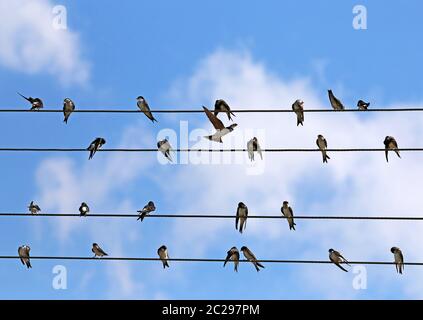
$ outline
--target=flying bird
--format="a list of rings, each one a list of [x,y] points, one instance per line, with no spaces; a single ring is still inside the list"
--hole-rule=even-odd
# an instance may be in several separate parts
[[[79,208],[80,216],[86,216],[86,214],[88,214],[90,210],[88,206],[85,202],[82,202]]]
[[[33,202],[35,201],[31,201],[28,207],[30,213],[33,214],[38,214],[41,210],[41,209],[38,205]]]
[[[238,231],[238,223],[239,225],[239,232],[242,233],[244,229],[245,231],[248,214],[248,210],[247,206],[242,202],[239,202],[236,214],[236,228]]]
[[[304,117],[304,109],[303,107],[304,103],[302,100],[298,99],[292,105],[292,109],[295,113],[297,116],[297,126],[299,126],[301,124],[303,127]]]
[[[93,158],[94,154],[105,144],[106,144],[106,140],[103,138],[98,137],[94,140],[93,140],[87,149],[89,152],[90,150],[89,160]]]
[[[156,210],[156,209],[155,205],[153,201],[149,201],[147,205],[145,205],[143,209],[136,211],[139,213],[139,217],[136,219],[143,221],[144,217],[148,215],[152,212]]]
[[[390,136],[386,136],[384,141],[385,149],[385,155],[387,163],[388,161],[388,152],[389,150],[393,150],[397,155],[400,159],[401,157],[398,149],[398,145],[394,137]]]
[[[362,100],[360,100],[357,102],[357,106],[359,110],[367,110],[370,104],[370,102],[366,102]]]
[[[164,156],[171,162],[173,162],[171,154],[172,148],[168,140],[167,139],[163,139],[157,143],[158,150],[161,151]]]
[[[159,257],[163,264],[163,265],[164,270],[167,266],[169,269],[168,259],[169,259],[167,247],[164,245],[162,245],[158,250],[157,252],[159,256]]]
[[[257,152],[260,156],[263,161],[262,151],[258,142],[258,139],[255,137],[253,137],[247,144],[248,156],[251,161],[254,161],[254,152]]]
[[[286,217],[289,225],[290,230],[295,230],[295,226],[293,212],[292,208],[289,205],[288,201],[283,201],[283,206],[282,204],[281,210],[282,214]]]
[[[223,112],[227,114],[228,120],[233,121],[233,120],[231,117],[231,115],[235,116],[235,114],[231,111],[229,106],[226,102],[226,101],[222,99],[219,99],[215,101],[215,104],[214,115],[217,116],[219,112]]]
[[[402,252],[398,247],[393,247],[392,246],[391,251],[394,255],[394,262],[396,267],[396,271],[401,274],[403,273],[404,267],[404,260]]]
[[[137,99],[137,105],[140,110],[154,123],[154,121],[158,122],[154,117],[151,112],[150,109],[148,102],[141,96],[140,95]]]
[[[71,99],[67,98],[65,100],[64,98],[63,109],[64,117],[64,121],[67,125],[68,119],[71,114],[75,109],[75,105],[73,101]]]
[[[323,161],[323,163],[327,163],[330,158],[327,154],[327,150],[326,152],[327,146],[327,142],[323,135],[319,134],[317,138],[316,143],[318,147],[322,153]]]
[[[335,110],[344,110],[345,108],[342,103],[339,99],[335,97],[332,91],[333,90],[328,90],[329,99],[332,107]]]
[[[227,250],[227,256],[226,258],[223,266],[226,267],[224,266],[228,263],[226,262],[233,261],[234,263],[234,269],[237,273],[238,272],[238,268],[240,256],[240,254],[237,248],[236,247],[232,247],[228,252]]]
[[[205,136],[205,138],[209,139],[209,140],[222,143],[222,137],[233,131],[237,124],[235,123],[227,127],[226,128],[220,119],[219,119],[213,114],[205,107],[203,105],[203,108],[208,118],[216,130],[217,131],[213,135]]]
[[[346,272],[348,272],[346,269],[341,266],[341,263],[346,263],[344,264],[350,265],[346,259],[337,251],[333,249],[329,249],[329,258],[331,262],[332,262],[341,269]]]
[[[26,97],[21,94],[18,92],[19,95],[26,100],[31,103],[31,109],[29,110],[38,110],[42,108],[43,108],[43,103],[41,99],[39,98]]]
[[[258,271],[260,271],[259,267],[264,268],[264,266],[258,262],[255,256],[251,251],[251,250],[246,247],[247,246],[242,246],[244,247],[241,247],[241,251],[242,251],[244,255],[247,260],[253,263],[258,273]]]
[[[100,257],[100,258],[104,256],[108,256],[109,255],[105,252],[103,250],[97,243],[93,243],[92,247],[92,251],[94,254],[94,258],[96,257]]]
[[[30,251],[30,247],[27,245],[23,245],[18,248],[18,254],[23,265],[26,265],[27,269],[32,268],[30,261],[30,254],[29,256]]]

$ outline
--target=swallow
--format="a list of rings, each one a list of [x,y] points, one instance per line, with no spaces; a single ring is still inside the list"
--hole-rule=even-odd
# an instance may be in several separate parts
[[[149,119],[154,123],[154,121],[158,122],[154,117],[151,112],[150,109],[148,102],[141,96],[140,95],[137,99],[137,105],[138,107],[147,117]]]
[[[105,252],[103,250],[97,243],[93,243],[92,247],[92,251],[94,254],[94,258],[96,257],[100,257],[100,258],[104,256],[108,256],[109,255]]]
[[[327,146],[327,142],[323,135],[319,134],[317,138],[316,143],[318,147],[322,153],[323,161],[323,163],[327,163],[328,162],[327,160],[331,158],[327,155],[327,150],[326,152]]]
[[[88,214],[90,210],[88,206],[85,202],[82,202],[79,208],[80,216],[86,216],[86,214]]]
[[[263,161],[262,151],[258,142],[258,139],[255,137],[252,138],[247,144],[248,156],[251,161],[254,161],[254,152],[256,151],[260,156]]]
[[[247,206],[242,202],[239,202],[236,214],[236,228],[238,231],[238,223],[239,225],[239,232],[242,233],[244,229],[245,231],[248,214],[248,210]]]
[[[203,108],[208,118],[216,130],[216,133],[212,135],[206,136],[204,137],[212,141],[218,142],[222,143],[222,137],[233,131],[237,124],[235,123],[227,127],[224,126],[221,120],[220,120],[214,115],[205,107],[203,105]]]
[[[235,116],[235,114],[231,111],[229,106],[226,102],[226,101],[222,99],[219,99],[215,101],[215,104],[214,115],[217,116],[219,112],[224,112],[227,114],[228,120],[233,121],[233,120],[231,117],[231,115]]]
[[[396,271],[401,274],[403,273],[404,267],[404,260],[402,252],[398,247],[393,247],[392,246],[391,251],[394,255],[394,262],[396,267]]]
[[[332,91],[333,90],[328,90],[329,99],[332,106],[334,110],[344,110],[345,108],[339,99],[335,97]]]
[[[259,267],[264,268],[264,266],[258,262],[255,256],[251,251],[251,250],[246,247],[247,246],[242,246],[244,247],[241,247],[241,251],[242,251],[244,255],[247,260],[253,263],[258,273],[258,271],[260,271]]]
[[[155,205],[153,201],[149,201],[147,205],[145,205],[143,209],[136,211],[139,213],[139,217],[136,219],[143,221],[144,217],[148,215],[150,213],[156,210],[156,209]]]
[[[173,162],[171,154],[172,148],[168,140],[167,139],[163,139],[157,143],[158,150],[162,152],[165,157],[171,162]]]
[[[360,100],[357,102],[357,106],[359,110],[367,110],[370,104],[370,102],[366,102],[362,100]]]
[[[401,157],[398,149],[398,145],[394,137],[390,136],[386,136],[384,141],[385,149],[385,155],[387,163],[388,161],[388,151],[391,150],[395,151],[395,152],[400,159]]]
[[[344,264],[350,265],[348,261],[337,251],[333,249],[329,249],[329,258],[331,262],[332,262],[341,269],[346,272],[348,272],[346,269],[341,266],[341,263],[346,263]]]
[[[93,140],[87,149],[89,152],[90,150],[89,160],[93,158],[94,155],[106,142],[107,141],[103,138],[98,137],[94,140]]]
[[[30,213],[33,214],[38,214],[41,210],[41,209],[38,205],[33,202],[35,201],[31,201],[28,207]]]
[[[282,204],[281,210],[282,214],[286,217],[289,225],[290,230],[294,230],[295,232],[295,226],[293,212],[292,208],[289,205],[288,201],[283,201],[283,206]]]
[[[71,99],[67,98],[65,98],[63,104],[64,121],[67,125],[68,119],[71,114],[75,109],[75,105],[73,101]]]
[[[18,254],[23,265],[26,265],[27,269],[32,268],[30,261],[30,254],[29,256],[30,251],[30,247],[27,245],[23,245],[18,248]]]
[[[43,108],[43,103],[41,99],[39,98],[26,97],[21,94],[18,92],[19,95],[26,100],[31,103],[31,109],[29,110],[38,110],[42,108]]]
[[[298,99],[292,105],[292,109],[295,113],[297,116],[297,126],[299,126],[301,124],[303,127],[304,117],[304,109],[303,107],[304,103],[303,101]]]
[[[159,256],[159,257],[163,264],[163,265],[164,270],[167,266],[169,269],[168,259],[169,259],[167,247],[164,245],[162,245],[158,250],[157,252]]]
[[[227,256],[226,258],[223,266],[225,267],[225,266],[230,260],[234,262],[234,269],[237,273],[238,272],[238,268],[240,256],[240,254],[237,248],[236,247],[232,247],[228,252],[227,250]]]

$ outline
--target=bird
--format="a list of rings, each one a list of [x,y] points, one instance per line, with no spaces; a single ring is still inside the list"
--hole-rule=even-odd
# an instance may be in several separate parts
[[[236,228],[238,231],[238,223],[239,225],[239,232],[242,233],[244,229],[245,231],[246,225],[248,214],[248,209],[246,205],[243,202],[239,202],[236,214]]]
[[[154,123],[154,121],[158,122],[151,113],[149,105],[145,98],[143,96],[139,96],[138,98],[137,96],[137,105],[138,107],[147,117],[149,119]]]
[[[238,272],[238,268],[240,256],[240,254],[237,248],[234,246],[228,251],[227,252],[227,256],[226,258],[223,266],[226,267],[224,266],[228,263],[226,262],[233,261],[234,263],[234,269],[237,273]]]
[[[292,110],[294,111],[297,116],[297,126],[299,126],[301,124],[303,127],[304,117],[304,109],[303,107],[304,103],[302,100],[298,99],[292,104]]]
[[[41,209],[38,205],[33,202],[35,201],[31,201],[28,207],[29,210],[31,214],[38,214],[41,210]]]
[[[370,102],[366,102],[362,100],[360,100],[357,102],[357,106],[359,110],[367,110],[370,104]]]
[[[391,251],[394,255],[394,262],[396,267],[396,271],[401,274],[403,273],[404,267],[404,260],[402,252],[398,247],[393,247],[392,246]]]
[[[156,210],[156,209],[155,205],[153,201],[149,201],[147,205],[145,205],[143,209],[136,211],[139,213],[139,217],[136,219],[143,221],[144,217],[148,215],[150,213]]]
[[[69,98],[65,98],[63,104],[64,121],[67,125],[68,119],[71,114],[75,109],[75,105],[73,101]]]
[[[333,90],[328,90],[329,99],[332,106],[334,110],[344,110],[345,108],[342,103],[339,99],[335,97],[332,91]]]
[[[164,270],[167,266],[169,269],[168,259],[169,259],[167,247],[164,245],[162,245],[158,250],[157,252],[159,256],[159,257],[163,264],[163,265]]]
[[[327,142],[323,135],[319,134],[317,138],[316,143],[318,147],[322,153],[323,161],[323,163],[327,163],[330,158],[327,154],[327,150],[326,152],[327,146]]]
[[[173,162],[171,154],[172,148],[168,140],[167,139],[163,139],[157,143],[158,150],[162,152],[165,157],[171,162]]]
[[[333,249],[329,249],[329,258],[331,262],[332,262],[342,270],[346,272],[348,272],[346,269],[341,266],[341,263],[345,263],[348,265],[350,265],[348,261],[337,251]]]
[[[205,107],[203,105],[203,108],[208,118],[216,130],[216,131],[217,132],[212,135],[206,136],[204,137],[212,141],[223,143],[222,138],[224,136],[233,131],[237,124],[235,123],[227,127],[225,127],[221,120],[220,120],[214,115]]]
[[[93,243],[92,247],[92,251],[94,254],[94,258],[96,257],[100,257],[100,258],[104,256],[108,256],[109,255],[105,252],[103,250],[97,243]]]
[[[23,245],[18,248],[18,254],[23,265],[26,265],[27,269],[32,268],[30,261],[30,254],[29,256],[30,251],[30,247],[27,245]]]
[[[82,202],[79,208],[80,216],[86,216],[86,214],[88,214],[90,210],[88,206],[85,202]]]
[[[264,266],[258,262],[255,256],[251,251],[251,250],[246,247],[247,246],[242,246],[244,247],[241,247],[241,251],[242,251],[244,255],[247,260],[253,263],[258,273],[258,271],[260,271],[259,267],[264,268]]]
[[[258,142],[258,138],[254,137],[250,140],[249,140],[247,144],[248,156],[251,161],[254,161],[254,152],[257,152],[260,156],[263,161],[263,158],[262,151]]]
[[[89,160],[93,158],[94,154],[105,144],[106,144],[106,140],[103,138],[98,137],[94,140],[93,140],[87,149],[89,152],[90,150]]]
[[[235,114],[231,111],[229,106],[226,102],[226,101],[222,99],[219,99],[215,101],[215,104],[214,115],[217,116],[219,112],[224,112],[227,114],[228,120],[233,121],[233,120],[231,117],[231,115],[235,116]]]
[[[283,201],[283,206],[282,204],[281,210],[282,214],[286,217],[289,225],[290,230],[294,230],[295,232],[295,227],[296,223],[294,223],[294,219],[293,212],[292,208],[290,207],[288,201]]]
[[[398,149],[398,145],[394,137],[390,136],[386,136],[384,141],[385,149],[385,153],[386,161],[389,162],[388,159],[388,151],[391,150],[395,151],[395,152],[400,159],[401,157]]]
[[[42,108],[43,108],[43,103],[41,99],[39,98],[26,97],[21,94],[18,91],[18,94],[26,100],[31,103],[31,109],[29,110],[38,110]]]

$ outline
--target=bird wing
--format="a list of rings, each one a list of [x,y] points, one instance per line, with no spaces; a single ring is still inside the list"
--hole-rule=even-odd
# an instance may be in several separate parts
[[[247,143],[247,147],[248,153],[250,159],[253,158],[254,152],[254,150],[253,141],[251,140]]]
[[[240,209],[238,208],[237,207],[236,218],[236,229],[238,229],[239,217],[240,219],[239,215],[241,215],[239,213]]]
[[[327,142],[325,138],[324,137],[323,141],[326,148],[327,148]]]
[[[263,160],[263,157],[261,148],[258,142],[256,144],[258,154],[259,154],[262,160]]]
[[[203,106],[203,108],[208,118],[216,130],[221,130],[225,128],[222,121],[212,114],[207,108]]]
[[[292,217],[293,217],[293,211],[291,207],[288,208],[288,209]]]

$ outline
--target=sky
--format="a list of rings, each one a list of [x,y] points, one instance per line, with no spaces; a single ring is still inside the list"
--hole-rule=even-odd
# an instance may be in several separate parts
[[[331,88],[347,107],[355,108],[358,98],[371,102],[370,108],[423,107],[423,93],[420,31],[423,4],[416,0],[401,3],[373,1],[230,1],[199,2],[195,1],[102,1],[0,0],[0,108],[26,109],[30,106],[15,92],[43,98],[46,109],[61,108],[65,97],[73,99],[77,109],[137,109],[135,98],[142,94],[153,109],[212,107],[216,99],[223,98],[234,108],[290,108],[295,99],[303,99],[305,108],[330,108],[326,91]],[[328,164],[322,164],[320,153],[265,153],[263,161],[249,162],[246,154],[175,154],[175,164],[166,164],[159,153],[98,153],[89,162],[87,153],[1,153],[0,212],[25,212],[32,199],[47,213],[76,213],[82,200],[88,203],[92,213],[134,213],[152,199],[159,213],[234,214],[240,200],[248,206],[251,215],[278,215],[283,201],[288,200],[296,215],[418,215],[422,204],[418,186],[423,177],[420,153],[403,152],[401,160],[392,154],[387,164],[383,153],[332,153]],[[111,257],[156,257],[156,250],[165,243],[174,258],[225,258],[230,247],[247,245],[259,259],[287,259],[328,260],[328,248],[335,248],[351,261],[392,261],[391,246],[401,247],[406,261],[423,261],[422,226],[421,222],[297,220],[296,231],[290,231],[285,220],[250,219],[242,236],[232,220],[168,219],[97,219],[92,218],[2,217],[0,223],[0,255],[16,255],[19,245],[29,244],[32,256],[92,256],[91,245],[96,241]],[[251,264],[241,264],[237,274],[229,264],[172,262],[166,271],[159,262],[65,261],[32,260],[33,268],[28,270],[17,260],[0,260],[0,299],[422,299],[423,274],[419,267],[406,266],[404,275],[397,275],[394,266],[355,266],[347,274],[332,265],[299,265],[267,264],[258,274]],[[297,127],[294,114],[236,114],[237,129],[225,138],[222,146],[210,143],[201,136],[211,133],[212,127],[203,114],[156,114],[158,123],[153,124],[141,114],[72,114],[66,125],[60,113],[33,113],[4,113],[0,115],[1,132],[0,147],[86,148],[95,137],[105,137],[108,148],[154,148],[158,140],[168,137],[173,147],[245,148],[248,140],[257,135],[262,148],[314,148],[317,134],[324,134],[330,148],[382,148],[385,135],[395,136],[400,147],[421,147],[423,117],[418,113],[306,113],[304,127]],[[359,4],[367,8],[367,29],[355,30],[353,8]],[[55,286],[56,270],[66,271],[66,289]]]

